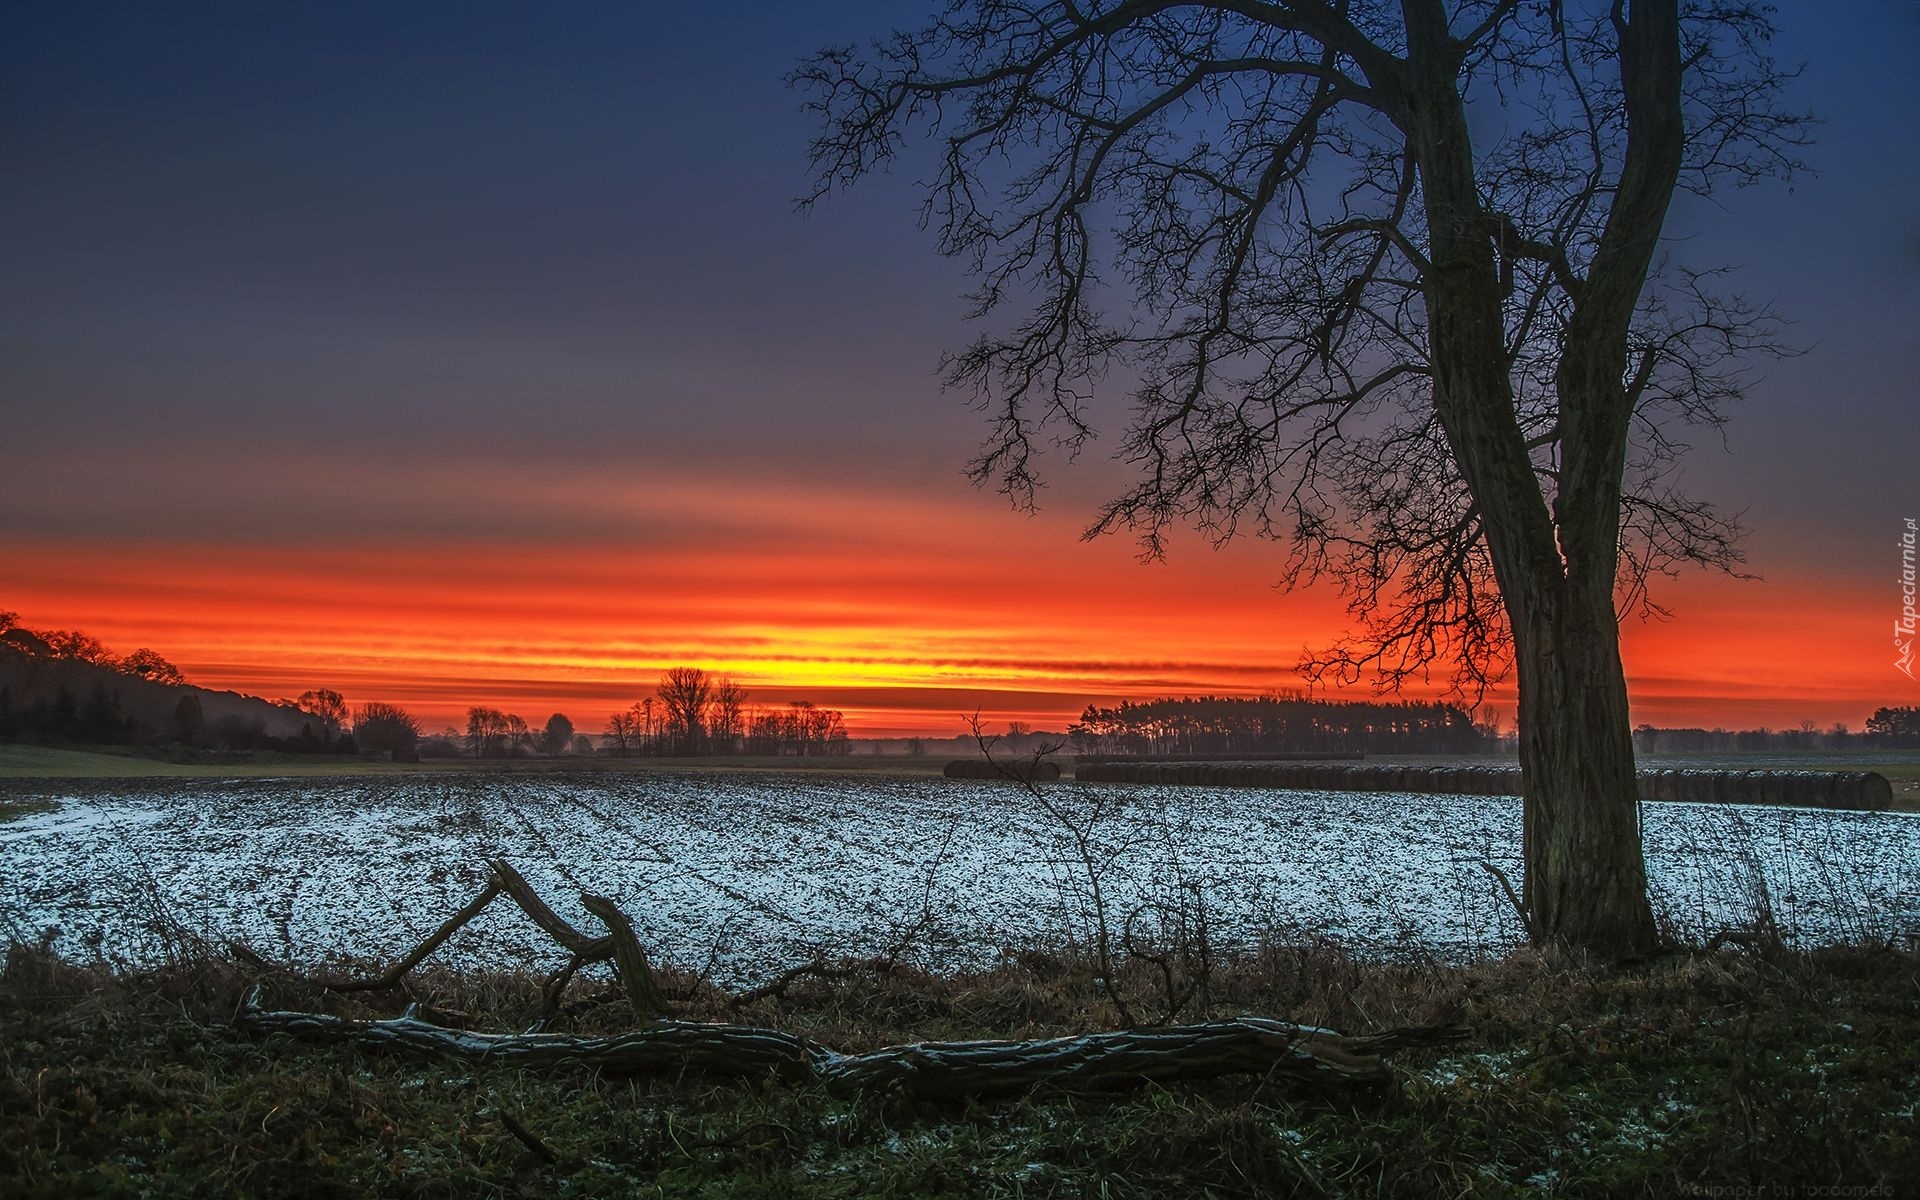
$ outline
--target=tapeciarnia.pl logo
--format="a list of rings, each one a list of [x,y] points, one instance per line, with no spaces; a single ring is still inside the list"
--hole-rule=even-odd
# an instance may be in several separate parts
[[[1897,656],[1895,666],[1910,678],[1914,678],[1914,660],[1916,625],[1916,518],[1906,518],[1900,542],[1902,566],[1899,579],[1902,602],[1901,613],[1894,626],[1894,643]]]

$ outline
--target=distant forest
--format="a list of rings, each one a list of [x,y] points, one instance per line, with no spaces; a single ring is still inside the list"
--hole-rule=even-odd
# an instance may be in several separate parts
[[[424,734],[416,720],[397,706],[376,701],[351,708],[339,693],[322,687],[276,701],[195,687],[163,656],[144,647],[122,657],[81,631],[25,629],[14,612],[0,611],[0,740],[56,744],[139,744],[225,751],[254,750],[415,757],[794,755],[847,755],[855,745],[840,711],[800,700],[770,707],[752,703],[746,689],[726,677],[684,667],[664,672],[654,693],[609,716],[597,739],[557,712],[541,727],[489,706],[469,708],[467,729]],[[1511,742],[1458,706],[1442,703],[1313,700],[1300,691],[1250,698],[1182,697],[1088,707],[1065,734],[1037,732],[1016,721],[1000,741],[1001,749],[1021,754],[1065,742],[1082,755],[1165,755],[1317,753],[1470,754],[1511,749]],[[1790,729],[1635,728],[1635,749],[1639,754],[1920,748],[1920,705],[1877,708],[1859,732],[1842,723],[1819,729],[1810,720]],[[935,750],[967,754],[974,740],[964,734],[957,739],[896,738],[897,751],[916,757]]]
[[[1262,753],[1431,753],[1464,754],[1495,749],[1499,741],[1492,731],[1476,726],[1467,710],[1444,703],[1313,700],[1300,692],[1249,698],[1203,696],[1128,702],[1107,709],[1089,705],[1068,735],[1081,754],[1132,754],[1177,755]]]
[[[290,702],[276,704],[241,694],[194,687],[174,665],[149,648],[119,656],[90,635],[70,630],[29,630],[18,625],[16,613],[0,610],[0,739],[55,744],[171,744],[233,748],[320,748],[312,720]]]
[[[1824,750],[1920,748],[1920,706],[1882,706],[1866,720],[1864,731],[1854,731],[1842,722],[1823,729],[1808,720],[1791,729],[1659,728],[1643,724],[1634,730],[1635,750],[1642,754],[1706,752],[1773,752]]]
[[[620,755],[846,755],[852,750],[843,712],[806,701],[793,701],[775,709],[751,704],[747,689],[725,676],[713,676],[698,668],[680,667],[665,672],[654,695],[634,703],[627,711],[610,715],[601,737],[602,752]]]
[[[420,758],[504,758],[594,755],[845,755],[852,745],[842,712],[799,699],[771,708],[752,703],[745,687],[695,668],[675,667],[661,675],[656,691],[610,717],[598,741],[557,712],[539,727],[512,713],[488,706],[470,707],[464,734],[453,727],[425,735],[418,721],[399,706],[377,700],[352,707],[339,692],[319,686],[293,699],[269,700],[194,687],[180,669],[149,648],[120,656],[98,639],[74,630],[27,630],[12,611],[0,611],[0,740],[60,745],[138,745],[221,752],[262,750],[304,754],[368,755],[408,762]]]

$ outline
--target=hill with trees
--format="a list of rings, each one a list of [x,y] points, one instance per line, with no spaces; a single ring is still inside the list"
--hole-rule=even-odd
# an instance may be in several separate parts
[[[18,626],[16,613],[0,611],[0,739],[50,743],[109,744],[175,744],[225,749],[242,749],[279,744],[318,750],[326,747],[336,730],[292,702],[275,702],[231,692],[192,686],[178,668],[146,647],[120,657],[90,635],[68,630],[34,631]]]

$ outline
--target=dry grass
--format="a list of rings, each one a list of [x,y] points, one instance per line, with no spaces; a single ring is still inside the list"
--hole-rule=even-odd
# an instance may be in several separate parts
[[[1251,1011],[1354,1030],[1456,1018],[1472,1030],[1468,1045],[1400,1055],[1404,1076],[1396,1088],[1329,1099],[1250,1079],[1092,1100],[1044,1094],[985,1106],[918,1105],[881,1095],[839,1101],[813,1088],[460,1066],[235,1035],[226,1025],[244,988],[263,983],[271,1006],[389,1015],[411,999],[489,1029],[523,1029],[541,1014],[537,977],[425,970],[391,994],[341,997],[289,973],[203,958],[131,975],[62,961],[36,946],[13,946],[0,984],[0,1192],[12,1196],[126,1195],[1185,1196],[1680,1195],[1691,1189],[1893,1188],[1920,1176],[1913,1107],[1920,1096],[1920,962],[1910,953],[1833,950],[1809,955],[1689,952],[1619,970],[1536,952],[1481,966],[1367,965],[1328,944],[1268,947],[1221,965],[1210,998],[1213,1012]],[[1105,1025],[1111,1011],[1088,965],[1071,957],[1027,954],[984,972],[939,978],[908,971],[799,982],[787,994],[732,1013],[724,995],[683,974],[665,980],[689,1015],[770,1023],[848,1050],[919,1038],[1028,1037]],[[561,1024],[581,1032],[625,1029],[630,1015],[604,984],[581,983]]]

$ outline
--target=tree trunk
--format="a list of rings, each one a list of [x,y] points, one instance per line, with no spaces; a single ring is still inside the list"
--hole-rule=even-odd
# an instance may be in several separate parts
[[[1620,51],[1631,122],[1627,159],[1607,232],[1568,327],[1559,377],[1562,468],[1549,506],[1516,413],[1503,320],[1499,264],[1476,174],[1472,132],[1457,85],[1463,47],[1450,36],[1447,8],[1436,0],[1406,0],[1408,136],[1420,178],[1430,240],[1430,266],[1424,274],[1436,409],[1454,457],[1472,494],[1512,628],[1520,695],[1518,718],[1524,786],[1524,898],[1529,937],[1621,959],[1653,949],[1654,927],[1646,886],[1630,722],[1612,593],[1618,559],[1618,520],[1630,403],[1624,394],[1625,335],[1678,171],[1679,83],[1677,15],[1673,0],[1638,2]]]
[[[1513,614],[1519,682],[1519,736],[1524,794],[1524,906],[1531,939],[1583,948],[1615,959],[1642,956],[1655,948],[1655,927],[1647,890],[1639,815],[1638,785],[1616,621],[1610,594],[1582,595],[1563,582],[1528,597]]]

